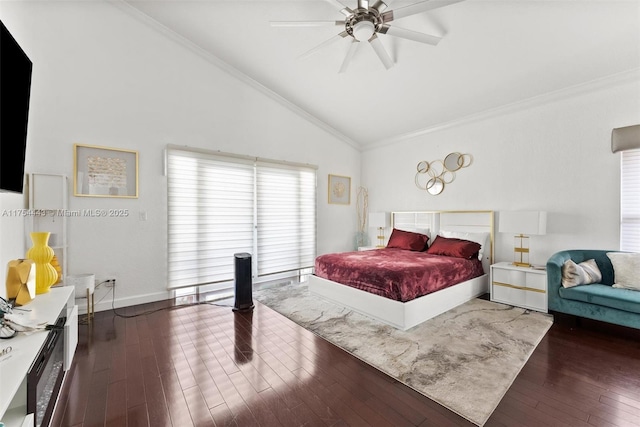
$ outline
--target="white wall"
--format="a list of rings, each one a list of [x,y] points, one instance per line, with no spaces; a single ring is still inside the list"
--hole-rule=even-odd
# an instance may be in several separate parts
[[[351,249],[356,228],[355,203],[345,206],[327,204],[327,173],[352,176],[352,189],[359,185],[361,153],[221,69],[120,9],[106,2],[0,2],[0,17],[34,63],[26,168],[27,172],[67,174],[73,184],[73,143],[139,150],[139,199],[70,197],[69,209],[128,209],[132,215],[126,218],[68,218],[69,239],[68,264],[70,273],[95,273],[97,278],[116,277],[116,306],[166,298],[166,180],[163,174],[163,148],[169,143],[318,165],[318,253]],[[1,217],[3,237],[0,246],[0,264],[25,251],[24,247],[3,236],[12,226]],[[147,221],[140,221],[139,212],[147,212]],[[1,196],[2,209],[8,196]]]
[[[557,250],[576,248],[619,249],[619,234],[620,154],[610,153],[610,136],[612,128],[640,123],[640,82],[634,79],[623,83],[613,78],[610,87],[591,90],[587,94],[574,95],[523,110],[480,121],[470,122],[362,153],[363,183],[370,191],[371,210],[548,210],[547,236],[531,237],[531,263],[542,264]],[[418,161],[442,159],[451,151],[472,154],[473,165],[457,172],[455,180],[439,196],[432,196],[413,185]],[[512,261],[513,236],[497,233],[496,261]]]

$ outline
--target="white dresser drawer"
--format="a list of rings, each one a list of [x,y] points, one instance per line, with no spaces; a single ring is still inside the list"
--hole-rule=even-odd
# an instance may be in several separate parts
[[[513,286],[522,287],[526,287],[527,283],[527,277],[525,272],[504,269],[494,268],[494,274],[493,281],[503,284],[507,284]]]
[[[491,279],[490,288],[492,301],[498,302],[544,312],[548,312],[547,301],[547,280],[546,271],[519,267],[514,266],[510,263],[498,263],[491,266]]]
[[[546,274],[535,274],[527,274],[526,283],[526,287],[539,290],[546,292],[547,288],[547,278]]]
[[[526,294],[521,290],[510,286],[506,286],[498,282],[493,282],[492,297],[493,301],[505,303],[511,305],[523,306],[526,302]]]

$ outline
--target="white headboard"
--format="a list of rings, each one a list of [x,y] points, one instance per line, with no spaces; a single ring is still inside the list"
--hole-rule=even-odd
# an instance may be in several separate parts
[[[441,229],[452,231],[477,232],[489,232],[489,250],[484,251],[482,262],[485,272],[489,273],[489,266],[493,263],[494,251],[494,211],[416,211],[414,212],[392,212],[391,223],[393,228],[411,231],[415,231],[429,229],[430,243],[434,240],[436,236]]]

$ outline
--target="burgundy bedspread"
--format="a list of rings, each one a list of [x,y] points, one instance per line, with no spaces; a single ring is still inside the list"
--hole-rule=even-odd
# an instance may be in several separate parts
[[[405,302],[479,276],[484,274],[481,261],[476,258],[470,260],[399,249],[386,248],[382,249],[341,253],[326,254],[317,257],[315,263],[315,275],[327,279],[394,300]]]

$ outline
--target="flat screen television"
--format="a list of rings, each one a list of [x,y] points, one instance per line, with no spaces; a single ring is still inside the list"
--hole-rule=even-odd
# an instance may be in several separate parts
[[[23,189],[29,106],[32,69],[32,63],[2,22],[0,20],[0,191],[22,193]]]

